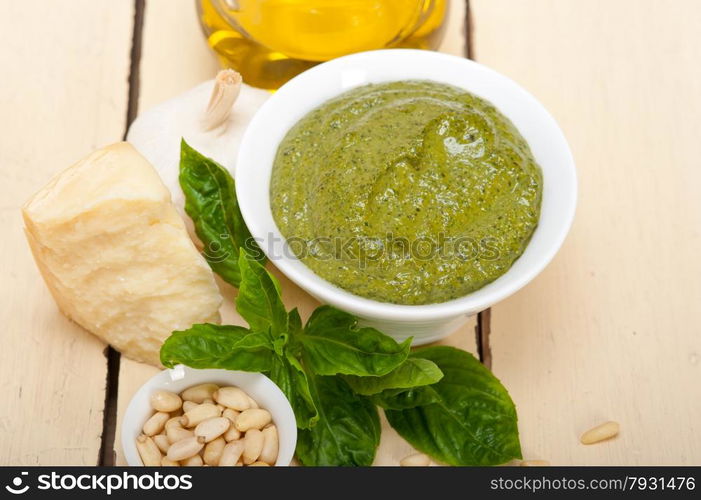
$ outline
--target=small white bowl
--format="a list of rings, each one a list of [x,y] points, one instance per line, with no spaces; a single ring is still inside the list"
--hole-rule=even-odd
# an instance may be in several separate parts
[[[143,466],[137,450],[135,441],[147,419],[154,413],[149,401],[151,394],[155,391],[161,389],[179,393],[188,387],[204,383],[215,383],[221,386],[237,386],[250,395],[261,407],[269,411],[278,430],[279,440],[279,451],[276,466],[286,466],[290,464],[296,447],[297,433],[295,417],[289,402],[278,386],[267,377],[259,373],[255,373],[217,369],[194,369],[178,364],[174,369],[164,370],[153,377],[136,392],[128,405],[122,425],[121,435],[123,451],[129,466]]]
[[[364,322],[400,340],[413,336],[415,345],[431,342],[451,333],[471,315],[487,308],[516,292],[542,271],[558,251],[568,232],[574,216],[577,196],[577,183],[574,161],[564,135],[554,119],[536,99],[512,80],[471,60],[429,51],[392,49],[360,53],[339,58],[317,66],[295,77],[279,89],[260,109],[250,123],[240,145],[236,167],[236,190],[241,212],[251,233],[274,264],[289,278],[319,300],[354,314]],[[333,285],[315,274],[298,259],[284,251],[285,241],[274,221],[269,200],[271,171],[278,146],[290,128],[307,113],[331,98],[359,85],[410,79],[431,80],[463,88],[490,101],[512,121],[527,141],[543,173],[543,195],[539,225],[525,251],[506,273],[490,284],[461,298],[442,303],[423,305],[400,305],[380,302],[357,296]]]

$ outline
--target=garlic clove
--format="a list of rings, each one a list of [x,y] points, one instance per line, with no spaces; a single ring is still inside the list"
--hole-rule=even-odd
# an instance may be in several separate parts
[[[171,193],[172,200],[179,214],[183,217],[190,236],[197,242],[192,222],[184,211],[184,196],[179,184],[180,144],[182,137],[196,150],[220,163],[233,174],[239,145],[245,129],[255,113],[271,95],[268,91],[251,87],[241,82],[236,96],[229,92],[227,99],[232,101],[233,106],[224,120],[219,126],[211,130],[205,130],[203,122],[211,101],[225,105],[226,101],[215,98],[216,80],[209,80],[172,99],[154,107],[139,115],[129,128],[127,139],[136,149],[154,165],[164,183]],[[220,77],[226,79],[231,77]]]
[[[239,73],[231,69],[227,69],[219,72],[215,80],[214,86],[210,100],[202,120],[202,125],[204,130],[209,131],[226,124],[236,100],[240,93],[242,82],[242,78]]]

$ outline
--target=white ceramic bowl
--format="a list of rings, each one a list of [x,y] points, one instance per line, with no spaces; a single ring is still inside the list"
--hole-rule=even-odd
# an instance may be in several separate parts
[[[236,190],[241,211],[248,227],[264,251],[284,274],[316,298],[360,317],[363,323],[371,325],[400,340],[413,335],[415,345],[431,342],[449,334],[463,323],[467,317],[489,307],[519,290],[543,270],[559,249],[572,223],[576,206],[577,184],[574,162],[565,137],[554,119],[536,99],[516,83],[493,70],[467,59],[428,51],[394,49],[365,52],[343,57],[314,67],[286,83],[257,112],[242,139],[236,167]],[[335,286],[315,274],[299,260],[284,250],[284,240],[274,221],[269,202],[271,172],[278,145],[291,127],[303,116],[329,99],[359,85],[408,79],[426,79],[461,87],[490,101],[512,121],[527,141],[543,173],[543,196],[539,225],[525,251],[508,272],[483,288],[458,299],[431,305],[396,305],[359,297]]]
[[[174,369],[162,371],[153,377],[138,390],[128,405],[122,425],[121,436],[124,455],[129,466],[143,466],[134,442],[146,421],[153,412],[149,400],[152,393],[159,389],[180,393],[188,387],[204,383],[215,383],[221,386],[237,386],[246,392],[262,407],[269,411],[278,430],[279,440],[279,452],[276,466],[288,466],[293,458],[296,445],[297,431],[294,413],[288,401],[280,389],[267,377],[259,373],[255,373],[217,369],[194,369],[178,364]]]

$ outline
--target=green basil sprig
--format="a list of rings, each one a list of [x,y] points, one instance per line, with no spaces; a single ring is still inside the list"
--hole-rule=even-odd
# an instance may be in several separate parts
[[[234,181],[228,171],[215,161],[204,156],[188,145],[183,139],[181,143],[180,170],[179,179],[180,185],[185,195],[185,211],[194,223],[196,233],[204,246],[204,256],[212,269],[227,282],[238,287],[241,279],[238,265],[239,251],[243,248],[253,259],[264,262],[265,256],[253,239],[242,217],[236,196]]]

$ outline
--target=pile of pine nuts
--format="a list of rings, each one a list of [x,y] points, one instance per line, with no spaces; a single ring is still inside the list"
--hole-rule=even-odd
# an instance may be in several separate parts
[[[144,466],[271,466],[277,462],[279,441],[277,430],[268,411],[260,408],[252,398],[238,387],[220,387],[215,384],[207,383],[188,388],[179,395],[173,392],[158,390],[151,395],[150,402],[155,413],[143,424],[142,433],[136,440],[136,446]]]

